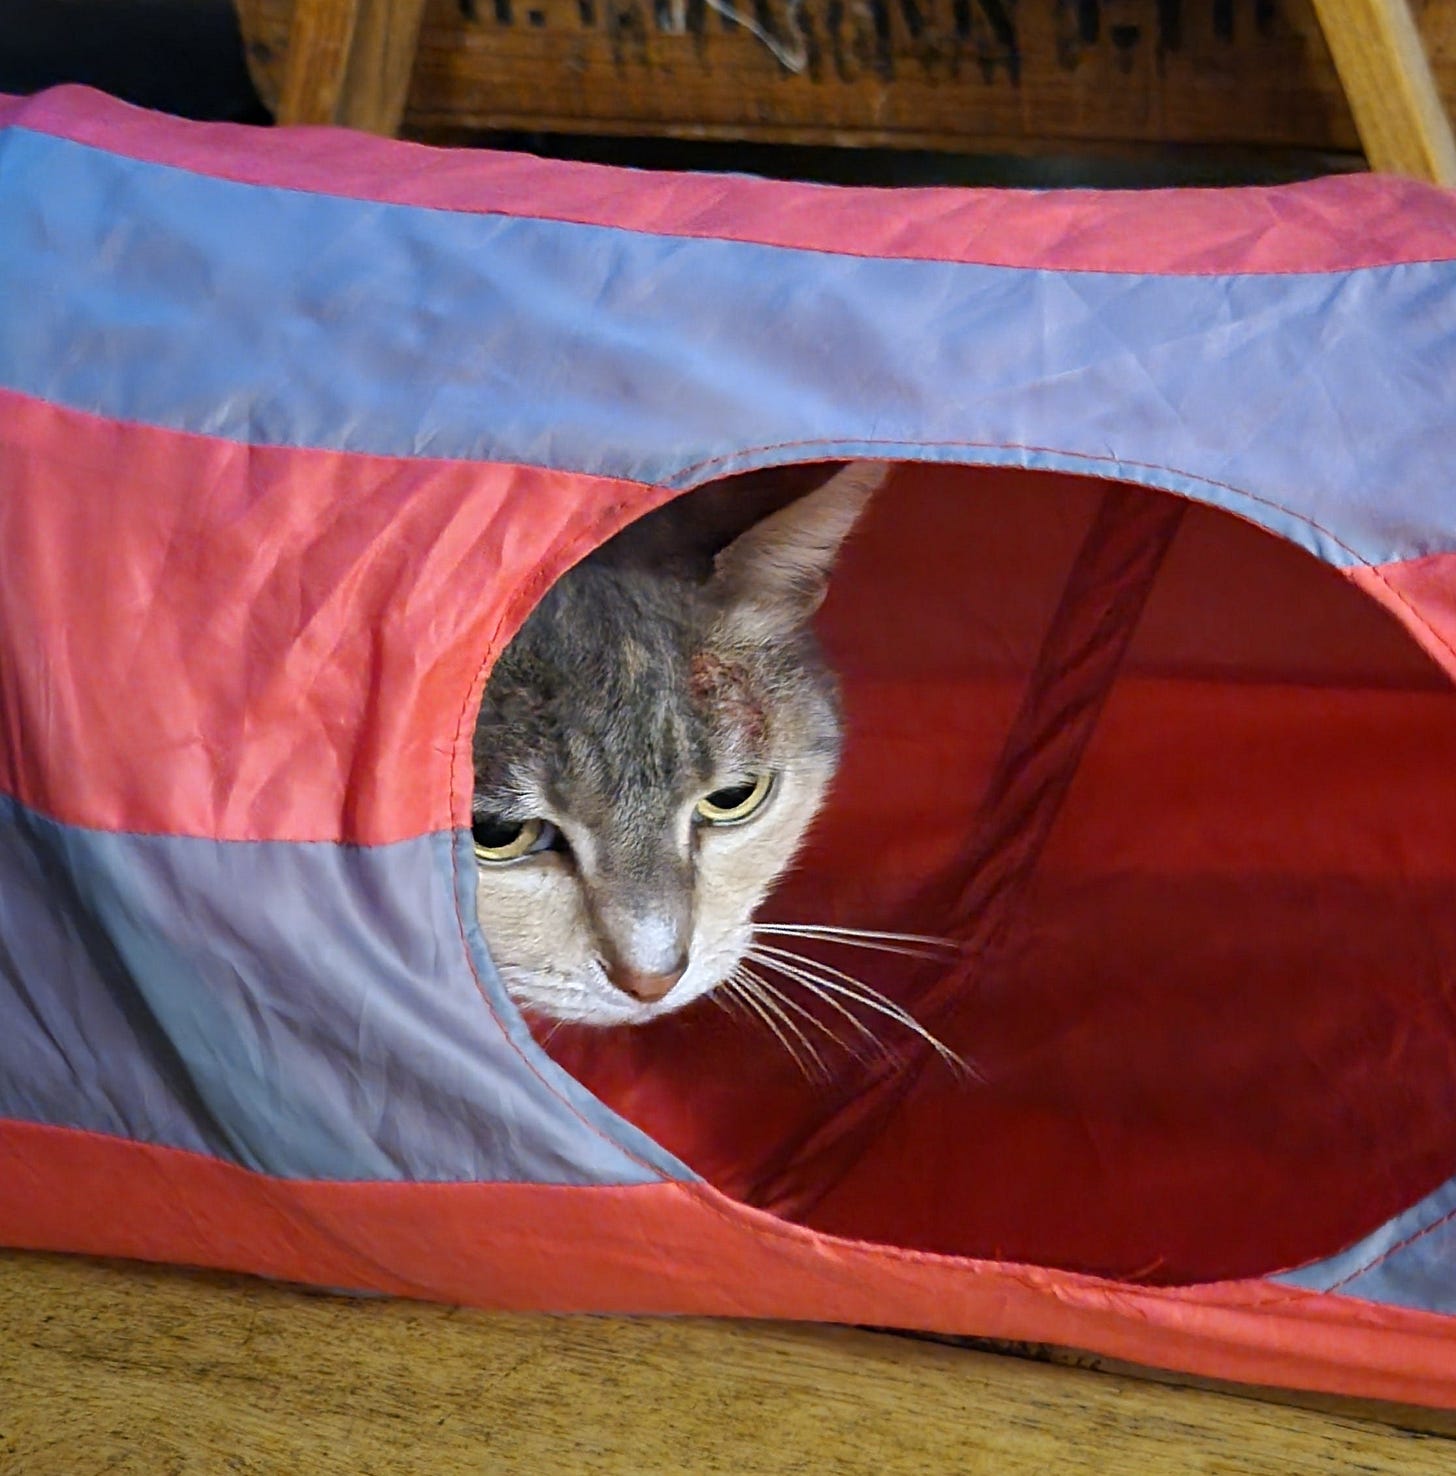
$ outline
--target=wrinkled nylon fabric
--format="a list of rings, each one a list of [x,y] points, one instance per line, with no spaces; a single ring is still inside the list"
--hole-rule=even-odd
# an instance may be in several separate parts
[[[1338,1255],[1276,1277],[1280,1283],[1315,1291],[1330,1292],[1389,1305],[1456,1315],[1456,1282],[1451,1273],[1456,1260],[1456,1180],[1449,1180],[1431,1194]]]
[[[815,1037],[833,1067],[830,1083],[804,1082],[770,1038],[705,1015],[618,1040],[556,1036],[551,1046],[580,1078],[726,1192],[836,1235],[1167,1283],[1267,1273],[1337,1252],[1434,1190],[1456,1166],[1456,795],[1446,777],[1456,742],[1456,693],[1387,614],[1329,569],[1210,510],[1188,509],[1159,571],[1117,678],[999,948],[947,964],[804,944],[805,951],[878,987],[930,1021],[981,1073],[965,1083],[933,1060],[825,1186],[811,1150],[844,1126],[823,1120],[825,1099],[845,1102],[848,1123],[883,1068],[841,1018],[820,1012],[846,1046]],[[965,886],[965,861],[1052,620],[1102,496],[1095,483],[919,467],[900,473],[846,555],[824,611],[824,631],[845,678],[849,737],[843,770],[812,847],[772,904],[771,919],[976,936],[980,917],[934,901]],[[892,1023],[864,1016],[901,1062],[921,1049]],[[951,976],[964,980],[951,1008],[935,1009]]]
[[[504,999],[492,981],[492,1001],[473,976],[461,940],[453,882],[456,860],[448,833],[371,849],[314,844],[231,843],[86,831],[55,824],[0,796],[0,1116],[76,1127],[211,1154],[265,1174],[313,1179],[518,1180],[546,1183],[640,1183],[683,1170],[644,1139],[630,1134],[632,1154],[612,1140],[610,1116],[580,1093],[573,1103],[528,1064],[497,1012]]]
[[[1187,511],[1183,503],[1115,486],[1104,491],[1083,543],[1077,551],[1000,752],[992,766],[961,856],[915,900],[916,910],[929,917],[965,919],[953,934],[960,954],[944,960],[934,983],[916,995],[914,1018],[934,1031],[956,1016],[990,960],[1015,933],[1042,857],[1163,565]],[[853,1077],[837,1094],[826,1091],[817,1122],[780,1146],[774,1167],[762,1173],[756,1196],[800,1220],[832,1192],[877,1135],[885,1132],[924,1073],[942,1066],[929,1042],[917,1037],[907,1042],[873,1074]]]
[[[0,1197],[0,1240],[56,1249],[220,1265],[263,1275],[497,1308],[539,1311],[547,1281],[553,1309],[763,1317],[911,1327],[1064,1345],[1209,1376],[1456,1407],[1448,1319],[1259,1281],[1174,1289],[1116,1284],[1025,1265],[940,1261],[862,1242],[838,1241],[756,1214],[693,1182],[581,1189],[529,1184],[326,1183],[264,1179],[211,1158],[21,1123],[0,1123],[0,1154],[17,1194]],[[109,1207],[103,1223],[94,1212],[97,1201]]]
[[[0,676],[0,789],[54,818],[87,827],[238,840],[391,842],[469,822],[471,701],[484,664],[515,627],[546,583],[647,497],[643,489],[516,468],[281,451],[102,420],[0,392],[0,546],[6,551],[0,618],[11,642]]]
[[[1185,1308],[1244,1376],[1279,1377],[1280,1315],[1340,1328],[1343,1388],[1362,1357],[1396,1359],[1395,1387],[1431,1392],[1428,1321],[1381,1342],[1355,1300],[1444,1307],[1445,1184],[1456,1170],[1456,802],[1448,780],[1456,661],[1449,494],[1456,309],[1442,195],[1339,182],[1229,201],[1188,196],[1174,224],[1121,247],[1087,199],[1050,196],[1009,207],[1019,254],[1006,262],[959,232],[965,196],[915,196],[892,231],[880,197],[722,180],[682,190],[534,164],[450,161],[364,140],[360,158],[425,161],[383,204],[319,183],[320,160],[353,146],[331,135],[268,137],[278,175],[241,182],[247,135],[141,122],[117,136],[182,140],[165,164],[57,136],[57,119],[115,115],[67,100],[0,142],[0,270],[11,311],[0,326],[0,630],[0,791],[0,1083],[0,1153],[38,1197],[0,1194],[0,1226],[27,1243],[164,1255],[519,1305],[637,1306],[897,1319],[1022,1335],[1117,1340],[1139,1318],[1173,1336]],[[828,1188],[783,1150],[823,1109],[769,1042],[705,1010],[635,1034],[558,1038],[543,1056],[498,990],[469,917],[469,722],[485,666],[553,576],[672,487],[751,465],[877,450],[905,461],[841,565],[822,624],[846,688],[850,751],[819,835],[775,906],[778,919],[973,933],[959,872],[1100,493],[1072,469],[1193,499],[1097,700],[1096,721],[1024,876],[1011,934],[935,1024],[981,1071],[970,1083],[922,1071]],[[171,1220],[164,1193],[134,1194],[109,1246],[48,1216],[67,1201],[45,1165],[63,1156],[96,1181],[188,1186]],[[505,169],[527,189],[596,191],[579,220],[488,211]],[[852,967],[912,1008],[943,993],[944,969],[872,955]],[[1305,1262],[1323,1298],[1264,1283],[1140,1298],[1111,1285],[1259,1276]],[[420,1195],[491,1185],[432,1233]],[[1361,198],[1409,213],[1358,232],[1337,222]],[[240,1208],[257,1247],[207,1224],[207,1198]],[[733,218],[737,201],[759,235],[709,240],[684,226]],[[851,1096],[862,1064],[831,1047],[835,1091]],[[897,259],[825,249],[828,225]],[[609,1184],[599,1244],[584,1197]],[[587,1246],[567,1275],[541,1250]]]
[[[1071,272],[1103,271],[1190,275],[1236,272],[1335,272],[1411,261],[1456,259],[1456,201],[1449,192],[1395,176],[1349,174],[1267,188],[1134,190],[851,189],[719,174],[644,173],[517,154],[430,148],[343,131],[270,129],[195,124],[144,112],[80,87],[60,87],[35,97],[0,102],[0,123],[100,147],[108,152],[248,184],[431,209],[560,220],[693,238],[714,238],[870,257],[970,262]]]
[[[1109,273],[1071,275],[950,263],[844,258],[734,242],[690,241],[567,223],[432,212],[239,185],[129,160],[22,129],[0,141],[10,198],[0,228],[7,292],[30,306],[0,343],[0,385],[81,411],[256,444],[516,463],[680,487],[767,462],[864,452],[1078,470],[1164,488],[1231,508],[1339,565],[1412,558],[1451,547],[1445,511],[1452,438],[1444,397],[1456,376],[1456,263],[1420,263],[1346,273],[1179,278]],[[188,332],[205,303],[207,332]],[[72,290],[49,291],[59,273]]]

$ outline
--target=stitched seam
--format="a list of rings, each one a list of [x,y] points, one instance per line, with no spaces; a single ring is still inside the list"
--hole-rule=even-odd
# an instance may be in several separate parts
[[[1006,1272],[1028,1271],[1075,1279],[1088,1287],[1175,1300],[1185,1291],[1253,1284],[1269,1288],[1266,1305],[1273,1306],[1303,1300],[1317,1293],[1267,1280],[1264,1276],[1161,1285],[1077,1272],[1028,1262],[930,1252],[846,1235],[829,1235],[728,1196],[704,1179],[678,1182],[675,1186],[690,1193],[723,1223],[755,1235],[764,1233],[802,1247],[826,1243],[847,1245],[888,1260],[905,1264],[956,1268],[974,1262]],[[755,1222],[750,1226],[724,1206],[737,1205],[751,1212]]]
[[[1358,567],[1377,579],[1394,602],[1407,612],[1408,623],[1426,634],[1433,645],[1438,646],[1448,659],[1450,664],[1447,674],[1456,680],[1456,645],[1430,625],[1405,593],[1391,582],[1385,566],[1362,562]]]
[[[0,1116],[0,1128],[12,1124],[26,1130],[67,1135],[215,1165],[223,1171],[284,1188],[297,1187],[384,1189],[410,1192],[479,1187],[569,1193],[592,1192],[641,1192],[666,1188],[686,1193],[724,1224],[741,1233],[768,1235],[803,1249],[827,1243],[847,1245],[892,1261],[954,1269],[973,1262],[1010,1274],[1027,1271],[1074,1279],[1090,1288],[1108,1289],[1164,1299],[1188,1290],[1254,1284],[1269,1288],[1268,1307],[1305,1300],[1319,1294],[1254,1278],[1163,1287],[1132,1283],[1023,1262],[925,1252],[880,1242],[830,1235],[784,1221],[768,1212],[733,1199],[704,1181],[660,1178],[656,1182],[631,1184],[571,1183],[542,1184],[536,1181],[464,1179],[455,1180],[296,1178],[267,1173],[210,1153],[94,1129]],[[752,1223],[725,1207],[738,1206],[751,1214]]]
[[[1274,499],[1254,493],[1238,485],[1182,471],[1168,465],[1073,451],[1027,443],[943,440],[907,442],[866,439],[852,442],[855,446],[884,446],[887,450],[941,447],[1018,451],[1059,457],[1069,461],[1120,466],[1161,473],[1196,485],[1225,491],[1258,506],[1267,508],[1317,532],[1350,556],[1352,563],[1339,570],[1348,577],[1353,570],[1365,570],[1379,580],[1393,600],[1407,612],[1410,625],[1425,633],[1451,660],[1450,676],[1456,677],[1456,646],[1432,627],[1402,591],[1392,584],[1383,564],[1372,563],[1338,535],[1315,519]],[[805,441],[765,444],[727,453],[687,466],[677,474],[679,478],[690,479],[723,464],[767,452],[839,445],[847,442]],[[1197,501],[1175,488],[1162,488],[1169,495]],[[683,490],[692,490],[699,484],[688,479]],[[1272,528],[1267,530],[1287,542],[1293,541]],[[1235,516],[1232,510],[1207,503]],[[1441,557],[1439,552],[1418,557]]]
[[[1357,1279],[1373,1270],[1431,1233],[1456,1219],[1456,1209],[1452,1209],[1425,1227],[1413,1232],[1404,1239],[1375,1256],[1369,1261],[1325,1289],[1330,1294],[1338,1292]]]
[[[1298,523],[1316,530],[1353,557],[1357,567],[1369,570],[1409,614],[1411,622],[1428,634],[1432,642],[1448,653],[1456,669],[1456,649],[1417,613],[1409,599],[1392,585],[1381,567],[1370,564],[1342,539],[1316,521],[1272,499],[1251,493],[1237,485],[1176,471],[1164,465],[1088,453],[1072,453],[1028,444],[961,441],[882,442],[862,439],[856,445],[904,448],[909,444],[918,447],[939,446],[1028,451],[1060,456],[1072,460],[1132,467],[1180,477],[1199,485],[1220,488],[1253,503],[1282,513]],[[452,845],[451,854],[452,901],[460,939],[472,980],[491,1017],[499,1024],[510,1047],[540,1083],[587,1128],[635,1164],[664,1182],[679,1182],[647,1162],[588,1119],[556,1086],[542,1075],[535,1062],[523,1052],[495,1010],[477,970],[473,951],[469,945],[466,922],[460,907],[458,865]],[[498,625],[463,703],[457,723],[450,766],[450,795],[446,802],[450,804],[457,789],[465,728],[469,723],[477,692],[483,688],[484,677],[503,649],[499,632],[510,623],[504,615]],[[683,469],[677,476],[690,479],[713,467],[759,453],[832,446],[835,442],[805,440],[764,444],[700,461]],[[588,552],[601,544],[604,529],[613,530],[620,526],[623,515],[636,504],[623,500],[609,505],[579,540]],[[513,618],[523,605],[528,612],[553,580],[538,572],[532,579],[518,587],[507,612]],[[456,828],[452,816],[447,816],[446,830],[453,832]],[[679,490],[692,490],[691,480]],[[429,834],[442,834],[440,827]],[[321,844],[346,844],[326,841]],[[638,486],[652,485],[636,482]]]
[[[113,413],[61,400],[52,400],[30,390],[0,382],[0,401],[10,398],[45,414],[84,418],[103,426],[195,441],[214,446],[238,448],[250,452],[275,452],[290,455],[352,458],[364,462],[392,463],[404,467],[501,468],[532,472],[542,472],[652,488],[666,486],[623,473],[594,471],[561,465],[516,460],[506,456],[440,456],[303,442],[252,440]],[[7,443],[28,452],[33,442],[0,425]]]
[[[565,1182],[547,1183],[519,1179],[451,1178],[367,1178],[292,1176],[257,1169],[216,1153],[133,1136],[128,1133],[0,1114],[0,1135],[7,1126],[85,1138],[103,1144],[120,1144],[157,1154],[167,1154],[214,1165],[227,1172],[234,1172],[268,1184],[325,1188],[346,1187],[418,1190],[444,1189],[475,1186],[558,1191],[596,1190],[617,1191],[659,1188],[658,1184],[629,1183]],[[687,1186],[695,1181],[663,1180],[667,1184]]]
[[[324,835],[232,836],[181,830],[158,830],[131,826],[112,828],[90,822],[69,819],[27,799],[12,789],[0,783],[0,799],[7,799],[27,817],[70,831],[95,836],[112,836],[123,839],[169,841],[230,846],[308,846],[360,852],[378,851],[408,845],[455,829],[453,825],[437,826],[379,841],[363,841]]]
[[[1157,472],[1203,486],[1227,491],[1258,505],[1273,509],[1318,532],[1340,548],[1361,566],[1371,567],[1360,553],[1332,531],[1306,515],[1270,498],[1253,493],[1238,485],[1180,470],[1166,465],[1095,453],[1073,451],[1030,443],[953,440],[884,441],[873,439],[856,440],[847,436],[842,442],[822,440],[788,441],[751,447],[707,459],[684,468],[677,475],[681,477],[693,477],[704,471],[748,455],[813,446],[832,446],[840,444],[906,449],[945,447],[1017,451],[1058,457],[1077,462],[1126,467]],[[1165,489],[1173,495],[1183,495],[1175,489]]]
[[[562,224],[664,240],[702,241],[838,258],[975,267],[991,270],[1042,272],[1047,274],[1199,280],[1339,276],[1411,266],[1450,266],[1456,257],[1426,256],[1385,261],[1366,260],[1336,267],[1235,270],[1210,268],[1182,270],[1065,266],[1014,263],[925,254],[884,255],[868,251],[727,235],[685,228],[658,230],[555,212],[547,215],[515,213],[500,206],[471,207],[382,200],[373,195],[332,193],[324,189],[262,181],[231,170],[212,171],[127,151],[123,152],[32,124],[14,123],[6,130],[61,141],[96,153],[194,177],[287,194],[444,215]]]
[[[829,449],[839,445],[876,446],[902,451],[939,447],[1018,451],[1058,457],[1069,461],[1139,468],[1228,492],[1281,513],[1319,532],[1351,557],[1355,565],[1379,574],[1382,566],[1368,560],[1334,532],[1300,512],[1239,486],[1162,464],[1028,443],[944,439],[940,440],[812,439],[760,444],[725,453],[679,468],[667,482],[650,482],[626,473],[606,472],[500,458],[422,456],[334,446],[272,442],[255,442],[125,417],[47,400],[22,389],[0,384],[0,399],[8,396],[46,410],[83,417],[98,423],[234,447],[308,455],[354,457],[413,466],[492,467],[559,474],[656,490],[694,491],[699,474],[745,457],[782,450]],[[1393,560],[1399,562],[1436,556],[1456,550],[1439,550]],[[1447,650],[1453,649],[1432,631],[1433,637]],[[1409,603],[1393,588],[1392,593],[1410,609]],[[1167,487],[1169,495],[1188,495]]]
[[[476,966],[475,951],[470,947],[467,924],[462,908],[457,850],[452,844],[450,869],[452,902],[461,946],[470,977],[484,1006],[512,1052],[531,1073],[538,1083],[592,1133],[660,1183],[684,1183],[647,1161],[592,1120],[541,1071],[537,1063],[520,1047],[507,1023],[501,1019]],[[469,750],[467,733],[473,737],[474,719],[487,674],[504,648],[500,632],[513,624],[519,611],[528,615],[546,589],[571,566],[570,561],[556,575],[548,577],[539,568],[531,579],[517,588],[490,641],[462,707],[456,728],[450,767],[450,804],[459,791],[461,755]],[[623,525],[624,515],[637,506],[633,500],[624,499],[611,503],[573,542],[572,549],[581,547],[583,558]],[[591,1096],[606,1111],[612,1111],[577,1081],[577,1089]],[[633,1124],[629,1124],[652,1142],[651,1136]]]

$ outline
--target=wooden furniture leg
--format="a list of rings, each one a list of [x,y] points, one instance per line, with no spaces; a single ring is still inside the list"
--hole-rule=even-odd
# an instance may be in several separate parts
[[[1404,175],[1450,186],[1456,184],[1456,140],[1439,95],[1407,0],[1312,0],[1346,95],[1371,169]]]
[[[339,124],[382,135],[396,135],[402,120],[417,46],[424,0],[296,0],[278,112],[279,123]]]

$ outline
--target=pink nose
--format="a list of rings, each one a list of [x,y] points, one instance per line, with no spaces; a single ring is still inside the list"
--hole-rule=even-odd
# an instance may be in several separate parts
[[[645,1003],[652,1003],[663,999],[680,979],[685,969],[680,967],[667,972],[643,972],[623,966],[609,970],[609,978],[613,985],[636,1000]]]

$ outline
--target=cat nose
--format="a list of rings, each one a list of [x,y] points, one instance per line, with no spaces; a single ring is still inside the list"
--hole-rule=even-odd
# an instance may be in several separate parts
[[[665,972],[647,972],[624,966],[609,969],[608,976],[613,985],[636,1000],[645,1003],[657,1002],[666,996],[681,978],[686,969],[686,959],[681,964]]]

